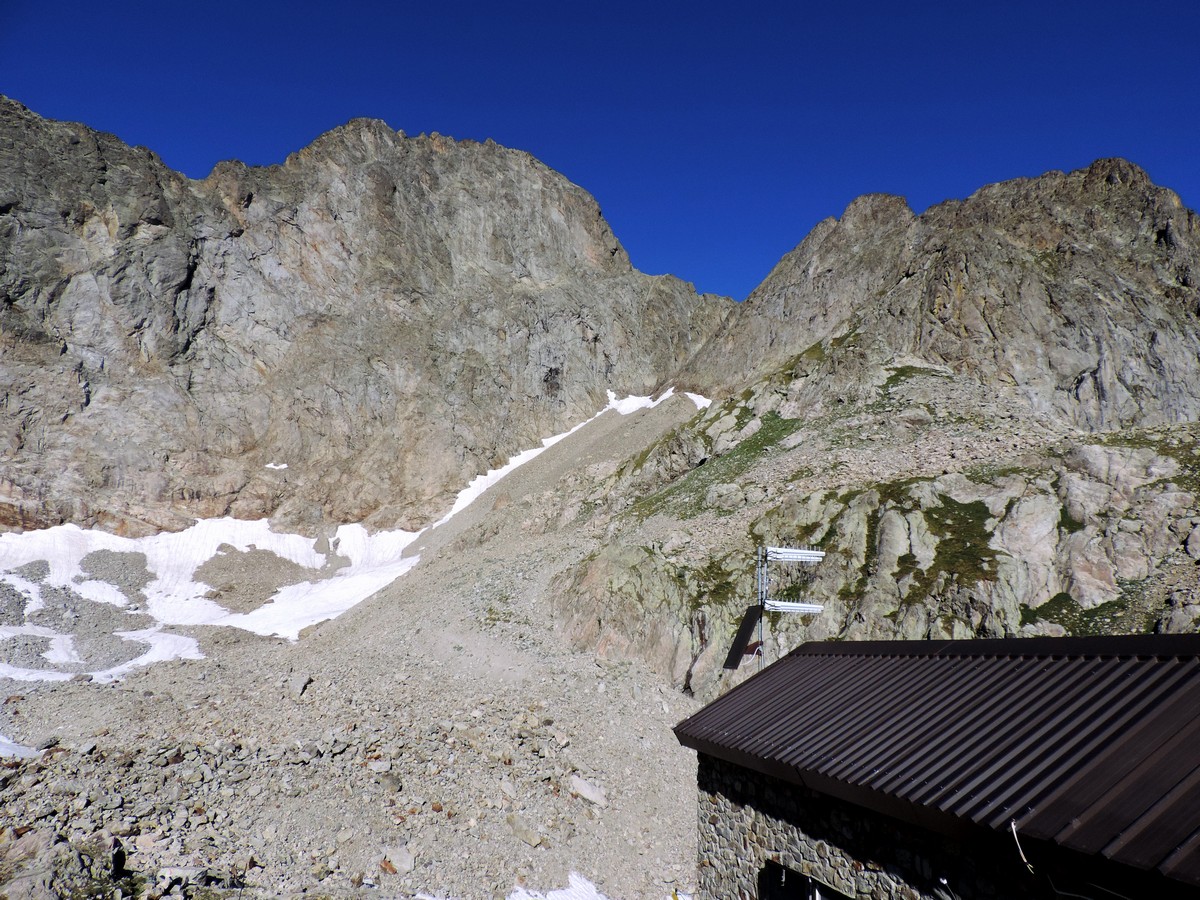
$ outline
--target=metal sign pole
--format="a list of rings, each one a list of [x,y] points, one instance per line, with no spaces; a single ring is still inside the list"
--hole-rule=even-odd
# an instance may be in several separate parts
[[[766,651],[764,618],[768,612],[786,612],[807,615],[819,614],[825,608],[821,605],[807,602],[771,599],[770,593],[771,588],[769,565],[771,561],[812,565],[820,562],[826,556],[823,551],[809,549],[759,546],[756,552],[755,580],[756,592],[755,604],[747,608],[723,667],[730,670],[737,669],[748,649],[755,625],[754,618],[758,619],[758,652],[760,672],[764,667]]]
[[[759,547],[756,570],[758,595],[758,601],[761,608],[759,620],[759,667],[760,671],[764,668],[766,649],[764,631],[765,608],[768,595],[766,555],[766,547]]]
[[[825,556],[824,552],[810,549],[764,546],[759,548],[759,600],[761,608],[760,629],[760,670],[765,664],[766,648],[762,620],[768,612],[791,612],[803,614],[817,614],[824,610],[822,605],[803,602],[772,600],[770,596],[770,584],[769,563],[773,560],[777,562],[811,565],[819,563]]]

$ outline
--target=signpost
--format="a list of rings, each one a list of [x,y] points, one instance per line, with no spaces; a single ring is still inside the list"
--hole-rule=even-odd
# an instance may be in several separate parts
[[[763,619],[766,612],[796,613],[807,615],[817,614],[823,611],[824,605],[804,602],[774,599],[770,595],[771,582],[770,565],[783,563],[809,565],[815,565],[824,559],[825,552],[809,549],[765,546],[758,549],[756,560],[756,605],[747,608],[728,656],[723,667],[732,670],[738,668],[749,644],[756,623],[759,631],[759,644],[757,651],[760,670],[765,663],[765,640]]]

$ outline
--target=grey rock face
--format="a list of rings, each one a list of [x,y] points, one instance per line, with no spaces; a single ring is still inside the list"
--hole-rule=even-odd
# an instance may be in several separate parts
[[[777,265],[697,360],[721,362],[723,373],[778,373],[789,382],[782,414],[794,416],[820,413],[832,404],[869,397],[891,372],[923,365],[970,377],[982,384],[1010,387],[1031,410],[1091,430],[1192,420],[1200,413],[1200,381],[1195,376],[1200,350],[1200,223],[1172,191],[1154,186],[1141,168],[1111,158],[1070,174],[1056,173],[987,186],[965,200],[945,202],[916,217],[901,198],[874,194],[854,201],[839,220],[827,219]]]
[[[325,135],[281,165],[259,170],[224,162],[200,182],[169,171],[155,155],[79,125],[46,121],[13,101],[0,99],[0,332],[5,342],[0,378],[4,401],[0,522],[29,527],[67,520],[133,532],[176,526],[195,515],[274,516],[294,526],[315,528],[325,521],[367,520],[375,525],[423,525],[474,475],[590,415],[605,403],[605,391],[644,395],[664,386],[730,306],[673,278],[636,273],[590,196],[523,152],[436,136],[408,138],[377,121],[356,120]]]
[[[696,537],[655,541],[660,527],[617,517],[606,544],[565,574],[551,591],[559,630],[576,644],[616,657],[639,656],[677,684],[706,697],[719,690],[720,668],[742,613],[755,597],[753,560],[755,545],[815,546],[827,554],[808,581],[772,580],[772,595],[823,604],[821,615],[776,618],[768,629],[771,659],[803,640],[958,639],[1065,633],[1087,634],[1193,629],[1189,596],[1170,599],[1171,586],[1195,583],[1196,455],[1167,445],[1179,458],[1118,442],[1082,446],[1017,465],[877,480],[870,471],[837,490],[776,494],[741,514],[749,530],[721,525],[728,514],[717,485],[705,494],[704,504],[678,524]],[[688,491],[686,476],[665,490]],[[762,482],[762,470],[748,473],[744,482]]]
[[[754,595],[749,576],[755,542],[813,542],[830,553],[810,597],[827,607],[820,619],[779,624],[779,650],[803,638],[885,639],[1190,629],[1194,568],[1186,564],[1197,493],[1194,426],[1200,407],[1200,224],[1172,192],[1153,186],[1143,171],[1122,160],[1101,160],[1085,170],[993,185],[915,216],[899,198],[877,195],[856,199],[840,219],[822,222],[730,317],[688,370],[720,384],[728,399],[625,466],[605,491],[638,497],[640,517],[609,524],[610,542],[561,583],[560,627],[573,641],[646,658],[676,682],[699,692],[711,691],[742,609]],[[655,513],[694,531],[691,543],[664,539]]]

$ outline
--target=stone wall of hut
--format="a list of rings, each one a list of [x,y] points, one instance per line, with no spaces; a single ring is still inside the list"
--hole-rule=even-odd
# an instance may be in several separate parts
[[[699,758],[699,900],[770,900],[774,898],[848,897],[857,900],[991,900],[1038,895],[1038,887],[1022,863],[1015,844],[1008,846],[994,839],[968,844],[702,754]]]

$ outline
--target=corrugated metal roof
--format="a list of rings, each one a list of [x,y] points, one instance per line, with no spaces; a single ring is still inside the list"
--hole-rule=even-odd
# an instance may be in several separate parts
[[[807,643],[676,726],[680,742],[698,751],[911,821],[972,823],[994,830],[1007,830],[1014,820],[1019,834],[1200,885],[1200,635],[1152,635],[1096,638],[1045,638],[961,641]]]

